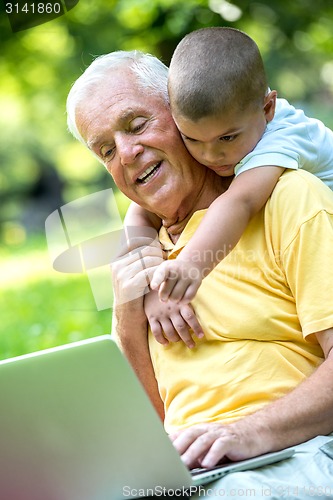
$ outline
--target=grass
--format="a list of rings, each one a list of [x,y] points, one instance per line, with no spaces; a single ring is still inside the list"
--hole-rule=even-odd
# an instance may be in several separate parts
[[[4,246],[0,251],[0,359],[16,356],[111,332],[111,309],[97,311],[87,275],[62,274],[53,270],[49,257],[44,237],[35,237],[20,245]]]

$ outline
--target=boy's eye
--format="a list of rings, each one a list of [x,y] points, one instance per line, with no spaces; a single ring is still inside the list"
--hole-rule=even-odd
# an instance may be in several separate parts
[[[193,142],[191,143],[199,142],[197,140],[186,136],[187,135],[181,134],[182,139],[186,142]]]

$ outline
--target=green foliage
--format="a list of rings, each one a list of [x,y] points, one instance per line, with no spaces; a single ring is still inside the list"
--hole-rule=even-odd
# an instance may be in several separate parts
[[[0,95],[2,140],[0,146],[0,193],[2,201],[0,224],[6,220],[16,220],[41,231],[40,221],[62,202],[70,201],[80,192],[91,192],[99,187],[112,186],[112,182],[103,169],[90,154],[72,140],[66,129],[65,102],[70,86],[95,56],[114,50],[140,49],[155,54],[168,64],[173,51],[180,39],[188,32],[204,26],[227,25],[243,29],[256,39],[263,54],[269,77],[270,85],[296,104],[306,102],[311,112],[320,118],[332,96],[333,66],[331,60],[333,48],[333,3],[329,0],[318,0],[315,10],[310,0],[282,1],[273,3],[269,0],[235,0],[231,3],[223,0],[98,0],[92,2],[80,0],[79,4],[64,16],[37,27],[13,34],[5,17],[1,19],[1,44],[3,57],[0,62]],[[59,184],[57,196],[51,193],[47,203],[36,194],[36,184],[47,193],[51,180],[47,177],[50,171]],[[23,216],[27,202],[36,203],[41,214],[39,225]]]
[[[0,272],[2,279],[2,298],[0,305],[1,328],[0,333],[0,359],[19,355],[111,332],[111,310],[97,311],[86,275],[65,275],[52,271],[43,240],[34,239],[28,243],[11,251],[4,249],[0,252]]]

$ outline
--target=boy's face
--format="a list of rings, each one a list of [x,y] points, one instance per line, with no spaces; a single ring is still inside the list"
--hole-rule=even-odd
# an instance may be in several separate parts
[[[233,175],[235,166],[249,153],[253,150],[261,138],[265,130],[267,123],[274,117],[275,101],[276,95],[273,99],[266,96],[264,106],[255,110],[251,109],[246,111],[238,112],[232,111],[226,114],[219,116],[210,116],[204,117],[195,122],[175,113],[174,112],[173,117],[189,152],[196,160],[214,171],[221,176],[228,176]]]

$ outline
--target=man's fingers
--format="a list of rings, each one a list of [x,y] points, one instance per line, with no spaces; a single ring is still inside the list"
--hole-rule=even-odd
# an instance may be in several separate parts
[[[127,302],[142,296],[149,291],[149,283],[154,271],[159,263],[159,258],[147,257],[145,263],[149,265],[149,267],[145,267],[144,263],[137,260],[128,265],[124,266],[112,265],[112,277],[115,290],[117,290],[117,303],[119,304]]]
[[[228,446],[227,446],[225,438],[219,437],[214,440],[204,456],[200,459],[201,466],[205,468],[209,468],[213,467],[220,462],[222,458],[226,456],[229,450]]]
[[[199,466],[198,459],[203,453],[206,454],[207,445],[209,448],[213,442],[208,439],[208,435],[198,426],[191,428],[187,429],[179,434],[175,437],[171,437],[173,443],[181,457],[183,461],[187,467],[191,468]]]
[[[122,255],[117,258],[114,262],[115,263],[119,262],[121,265],[127,264],[149,257],[154,257],[159,258],[160,265],[163,261],[162,253],[161,249],[156,247],[150,246],[142,246],[137,248],[132,251]]]
[[[118,253],[120,257],[129,253],[140,247],[144,248],[145,247],[153,247],[157,248],[162,252],[161,246],[157,238],[155,238],[144,236],[134,236],[132,237],[124,236],[120,249]]]
[[[197,437],[197,439],[193,442],[182,455],[182,461],[190,468],[196,467],[199,465],[204,466],[206,455],[210,448],[214,442],[215,438],[212,434],[208,433],[204,433]],[[210,466],[216,465],[220,458],[215,463]]]
[[[157,259],[150,257],[148,257],[145,263],[138,261],[133,262],[125,266],[121,266],[116,270],[114,265],[112,268],[113,274],[115,279],[120,282],[127,283],[131,282],[132,284],[140,282],[142,279],[148,284],[155,270],[159,264]]]
[[[213,467],[226,456],[236,444],[237,438],[229,432],[227,427],[220,424],[206,424],[208,425],[197,426],[187,429],[176,435],[171,437],[174,445],[180,454],[183,461],[189,468],[200,466],[205,467]]]

